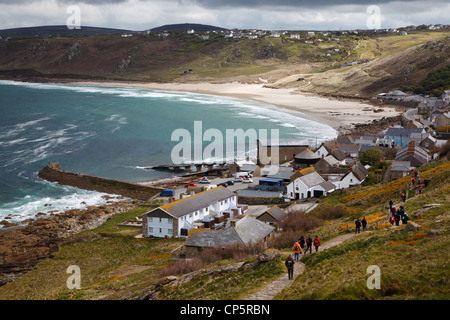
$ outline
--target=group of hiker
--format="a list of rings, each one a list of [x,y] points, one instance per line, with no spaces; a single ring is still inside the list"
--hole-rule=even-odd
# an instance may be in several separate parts
[[[319,238],[317,234],[313,240],[310,234],[306,238],[302,235],[299,240],[295,242],[292,249],[294,253],[294,258],[290,253],[285,262],[285,266],[287,267],[289,280],[293,280],[293,273],[295,261],[299,261],[299,257],[301,253],[305,254],[309,251],[311,255],[312,251],[312,246],[314,245],[316,253],[317,252],[321,243]]]
[[[417,182],[417,189],[419,194],[421,194],[423,189],[423,187],[427,187],[430,181],[426,177],[423,181],[423,185],[422,187],[422,182],[420,177],[419,176],[419,172],[416,168],[412,173],[410,183],[411,181],[411,187],[414,187],[416,184]],[[405,194],[402,194],[402,199],[404,203],[406,199],[407,198],[403,199],[403,196]]]
[[[391,216],[390,217],[389,222],[393,225],[399,226],[400,220],[402,221],[402,224],[406,224],[409,219],[409,217],[405,211],[403,205],[400,205],[399,209],[397,211],[397,208],[393,206],[393,202],[391,199],[389,202]]]
[[[367,226],[367,222],[364,216],[363,217],[360,221],[358,217],[356,221],[355,222],[355,234],[358,233],[360,233],[361,226],[363,227],[363,231],[365,231]]]

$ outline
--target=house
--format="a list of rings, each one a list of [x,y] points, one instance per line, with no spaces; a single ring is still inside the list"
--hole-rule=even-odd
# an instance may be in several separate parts
[[[263,164],[266,165],[271,163],[272,157],[272,150],[277,150],[278,156],[278,163],[272,163],[275,165],[293,160],[296,155],[305,150],[309,148],[309,144],[306,140],[288,139],[277,139],[275,142],[270,139],[265,140],[263,139],[257,139],[257,164],[259,165]]]
[[[203,249],[213,247],[220,247],[224,248],[229,245],[238,244],[243,244],[249,246],[256,243],[267,240],[275,229],[273,226],[249,216],[245,216],[244,218],[230,221],[230,227],[223,230],[212,231],[202,230],[190,233],[185,243],[186,253],[186,258],[196,257]]]
[[[388,100],[393,100],[400,101],[404,100],[405,97],[409,95],[408,94],[399,90],[394,90],[394,91],[386,93],[385,98]]]
[[[320,174],[339,173],[347,172],[345,171],[348,170],[339,166],[344,165],[346,164],[337,160],[334,156],[330,154],[329,156],[324,157],[320,160],[314,165],[314,169]]]
[[[359,156],[359,152],[361,148],[361,145],[356,144],[351,144],[347,145],[341,145],[339,146],[339,150],[344,154],[346,159],[357,159]]]
[[[237,193],[240,199],[243,198],[267,198],[265,199],[271,198],[273,199],[278,198],[282,198],[284,194],[280,191],[268,191],[249,189],[241,189],[243,190],[238,190]]]
[[[306,149],[300,153],[295,156],[294,159],[293,166],[295,171],[296,170],[306,168],[310,166],[312,166],[319,161],[322,157],[320,156],[308,149]]]
[[[426,163],[430,160],[430,158],[427,151],[424,149],[416,145],[414,141],[411,141],[408,145],[407,147],[401,148],[398,151],[395,158],[395,161],[409,161],[412,167],[419,167]]]
[[[394,146],[406,147],[410,141],[410,135],[413,133],[424,133],[426,132],[424,128],[412,128],[406,129],[402,127],[396,126],[387,129],[385,133],[385,139],[393,140]]]
[[[209,223],[212,221],[219,223],[224,221],[228,217],[232,218],[234,213],[241,214],[240,210],[237,206],[237,198],[236,194],[221,186],[174,201],[147,212],[142,215],[143,227],[143,237],[155,237],[159,238],[168,237],[185,237],[192,228],[203,227],[203,221]]]
[[[430,135],[429,134],[426,138],[421,141],[420,140],[419,146],[425,149],[429,150],[433,150],[436,146],[436,142],[437,142],[436,138],[435,138]]]
[[[298,200],[299,199],[304,199],[312,197],[319,197],[328,193],[332,192],[337,188],[334,184],[324,179],[312,168],[307,168],[308,172],[306,175],[297,178],[287,186],[287,198]]]
[[[360,185],[365,179],[368,175],[368,170],[358,161],[351,167],[349,172],[344,175],[338,180],[337,179],[331,180],[336,187],[336,189],[343,189],[348,188],[352,186]]]
[[[403,177],[409,174],[409,173],[412,169],[410,161],[393,161],[390,168],[390,180],[395,180]]]
[[[281,209],[276,205],[275,205],[270,208],[255,218],[258,220],[266,223],[270,225],[276,226],[287,214]]]
[[[443,113],[435,118],[434,121],[436,129],[437,128],[450,126],[450,112],[445,112],[447,113]]]

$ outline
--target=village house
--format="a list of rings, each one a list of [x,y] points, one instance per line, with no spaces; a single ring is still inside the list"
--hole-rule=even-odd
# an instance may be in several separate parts
[[[249,216],[245,216],[244,218],[237,220],[230,220],[230,226],[223,230],[219,230],[215,231],[211,230],[196,230],[192,232],[189,235],[184,245],[186,249],[185,253],[187,258],[192,258],[202,252],[205,248],[218,247],[224,248],[229,245],[242,244],[250,246],[259,242],[266,242],[275,229],[273,226]]]
[[[354,164],[346,174],[336,175],[334,177],[330,176],[327,180],[331,182],[336,186],[336,190],[339,189],[345,189],[354,186],[362,184],[368,175],[368,171],[359,161]]]
[[[390,174],[389,176],[390,180],[395,180],[403,177],[409,174],[409,173],[412,169],[410,161],[393,161],[391,164],[390,170]]]
[[[294,200],[305,199],[313,197],[319,197],[327,194],[332,192],[337,188],[334,184],[324,179],[311,167],[299,171],[304,175],[297,178],[287,186],[287,198]]]
[[[425,129],[423,128],[412,128],[406,129],[402,127],[396,126],[395,127],[391,127],[386,130],[385,134],[385,138],[393,141],[394,145],[395,146],[406,147],[410,141],[410,135],[413,133],[426,133]]]
[[[441,127],[445,127],[450,126],[450,112],[446,112],[439,115],[434,119],[435,126],[437,129]]]
[[[276,227],[281,220],[287,215],[286,212],[285,212],[276,205],[273,206],[256,217],[257,220],[264,222],[275,227]]]
[[[143,237],[155,237],[159,238],[170,237],[186,237],[192,228],[205,227],[205,223],[209,227],[215,223],[222,223],[228,218],[232,218],[234,214],[241,214],[241,210],[237,204],[237,198],[236,194],[221,186],[219,186],[173,202],[169,203],[147,212],[142,215],[143,227]]]
[[[400,148],[396,154],[395,161],[409,161],[412,167],[419,167],[426,163],[430,161],[430,157],[427,152],[428,151],[416,145],[414,141],[411,141],[407,147]]]

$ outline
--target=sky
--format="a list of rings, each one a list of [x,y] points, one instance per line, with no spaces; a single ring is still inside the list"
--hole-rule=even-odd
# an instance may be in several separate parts
[[[450,0],[421,1],[401,0],[394,1],[388,0],[317,0],[313,1],[297,0],[226,0],[96,0],[92,1],[82,0],[0,0],[0,29],[49,25],[64,25],[78,22],[83,26],[105,27],[140,31],[167,24],[184,23],[201,23],[226,28],[277,30],[336,30],[393,28],[412,25],[429,24],[450,24]]]

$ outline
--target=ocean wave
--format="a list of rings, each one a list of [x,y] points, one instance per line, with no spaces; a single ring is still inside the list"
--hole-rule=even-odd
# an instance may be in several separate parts
[[[68,189],[73,193],[59,197],[54,197],[50,196],[42,197],[31,195],[26,195],[21,199],[11,203],[3,204],[0,208],[0,220],[1,220],[8,216],[12,218],[7,221],[14,223],[18,223],[30,218],[35,218],[38,213],[48,214],[53,213],[57,214],[72,209],[85,209],[89,206],[96,206],[104,204],[108,201],[116,202],[125,200],[121,197],[116,195],[110,195],[93,191],[87,191],[69,187]],[[106,196],[114,197],[111,199],[106,199]]]

